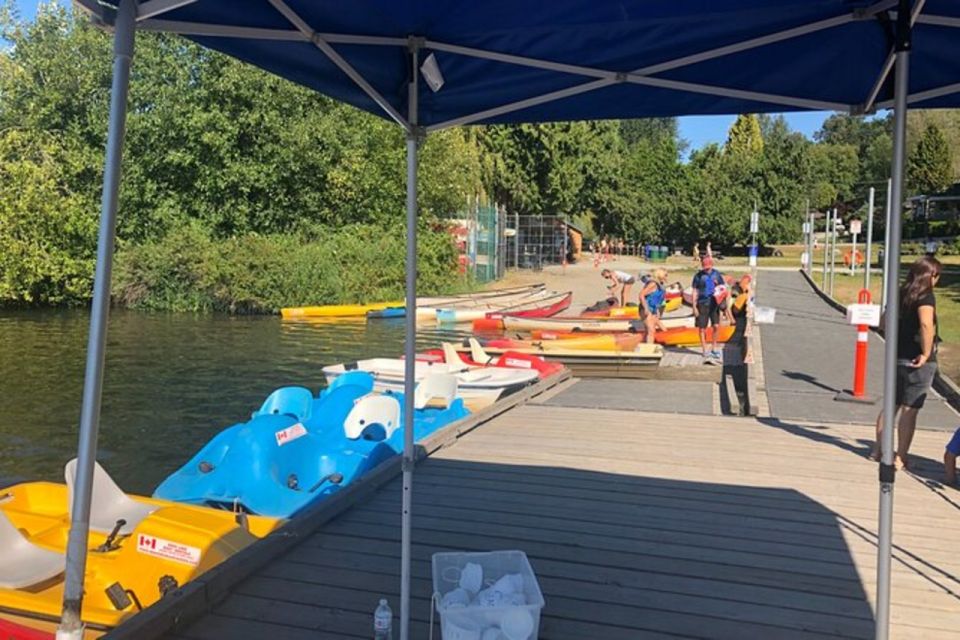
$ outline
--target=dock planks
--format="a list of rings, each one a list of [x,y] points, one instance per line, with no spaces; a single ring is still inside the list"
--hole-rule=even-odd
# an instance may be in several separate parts
[[[412,638],[428,638],[430,617],[430,556],[445,550],[525,549],[547,598],[539,636],[547,640],[691,637],[702,638],[872,638],[876,561],[877,467],[864,459],[870,427],[786,423],[772,420],[655,414],[527,404],[494,418],[418,465],[414,486]],[[240,582],[214,610],[164,637],[184,640],[267,638],[279,640],[368,637],[377,598],[388,597],[397,613],[399,590],[399,480],[393,480]],[[892,620],[894,638],[960,638],[960,563],[953,552],[960,527],[960,493],[925,481],[937,473],[944,434],[918,431],[915,443],[917,476],[899,474],[896,490]]]

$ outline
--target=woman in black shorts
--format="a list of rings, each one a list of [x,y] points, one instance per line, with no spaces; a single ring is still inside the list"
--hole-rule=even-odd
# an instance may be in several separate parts
[[[898,441],[894,465],[899,469],[908,467],[908,453],[915,429],[918,413],[923,406],[937,369],[936,352],[939,340],[936,313],[936,303],[933,290],[939,280],[942,266],[939,261],[930,256],[925,256],[912,264],[900,292],[900,310],[897,352],[897,371],[896,406],[900,416],[897,429]],[[874,460],[880,460],[880,445],[883,417],[882,411],[877,420],[877,438],[871,456]]]

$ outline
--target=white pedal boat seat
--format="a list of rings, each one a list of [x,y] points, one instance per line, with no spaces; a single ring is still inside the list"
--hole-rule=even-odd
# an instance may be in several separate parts
[[[62,554],[44,549],[34,544],[24,537],[3,511],[0,511],[0,588],[17,589],[28,588],[46,581],[63,573],[65,566],[65,559]]]
[[[159,508],[155,505],[142,503],[129,498],[116,484],[99,463],[95,463],[90,514],[90,529],[102,533],[110,534],[122,518],[125,522],[118,532],[122,535],[130,535],[139,523],[150,514]],[[76,477],[77,461],[75,457],[65,465],[64,474],[68,492],[68,507],[72,515],[74,488]]]

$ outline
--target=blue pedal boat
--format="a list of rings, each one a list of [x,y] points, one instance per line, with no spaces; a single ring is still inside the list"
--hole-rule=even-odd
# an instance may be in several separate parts
[[[340,490],[385,461],[403,453],[403,393],[373,393],[374,378],[369,373],[357,371],[339,377],[316,398],[304,387],[284,387],[273,392],[248,422],[236,424],[220,432],[193,457],[158,486],[153,497],[274,517],[290,518],[305,507]],[[456,394],[456,378],[440,374],[420,382],[415,396],[414,439],[418,442],[444,426],[470,414]]]

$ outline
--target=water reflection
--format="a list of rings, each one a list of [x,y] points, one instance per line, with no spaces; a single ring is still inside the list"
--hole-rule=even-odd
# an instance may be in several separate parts
[[[282,323],[279,318],[175,315],[113,311],[109,330],[98,458],[127,491],[147,493],[222,427],[246,419],[273,388],[294,383],[316,390],[323,385],[322,367],[332,363],[379,355],[397,355],[403,350],[403,321]],[[0,479],[62,480],[63,465],[76,451],[88,318],[86,311],[42,310],[0,312]],[[456,339],[460,335],[450,331],[421,330],[417,340],[420,348],[435,346],[441,338]]]

